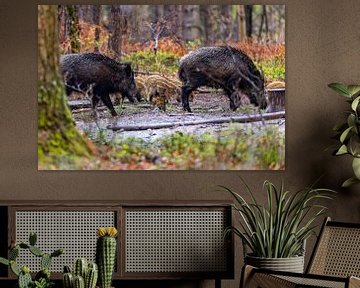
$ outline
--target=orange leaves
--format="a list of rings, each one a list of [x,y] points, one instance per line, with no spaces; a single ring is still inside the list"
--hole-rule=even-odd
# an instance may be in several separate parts
[[[264,44],[253,42],[248,41],[246,42],[241,42],[229,45],[240,49],[246,53],[250,58],[257,62],[261,60],[271,59],[276,58],[284,59],[285,62],[285,46],[284,44],[274,43],[270,43]]]

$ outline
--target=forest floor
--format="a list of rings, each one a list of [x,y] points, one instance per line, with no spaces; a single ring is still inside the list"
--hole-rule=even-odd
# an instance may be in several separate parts
[[[140,138],[149,144],[162,137],[170,135],[178,132],[199,135],[206,133],[216,134],[223,129],[229,126],[232,123],[211,123],[212,120],[224,119],[234,117],[251,115],[259,113],[253,106],[241,107],[235,112],[230,110],[228,97],[221,94],[210,94],[202,93],[197,95],[193,102],[189,102],[193,113],[187,113],[182,110],[181,104],[175,100],[167,104],[165,112],[150,104],[132,103],[125,101],[123,105],[114,107],[120,116],[112,117],[105,106],[98,107],[97,112],[98,116],[97,121],[91,109],[86,108],[74,110],[73,114],[77,127],[90,138],[94,142],[102,141],[106,142],[110,142],[126,138]],[[271,125],[278,126],[280,131],[285,132],[285,118],[264,121],[257,121],[249,123],[239,123],[238,125],[244,128],[249,126],[256,127],[260,127],[266,125]],[[204,123],[184,126],[180,123],[202,122],[203,120],[210,123]],[[173,123],[175,127],[167,128],[158,128],[152,129],[152,126],[168,126]],[[135,126],[149,126],[148,129],[137,130]],[[133,131],[126,131],[126,127],[135,127]],[[113,131],[111,127],[118,127],[117,131]],[[101,139],[99,139],[99,132],[102,131]],[[125,126],[125,130],[120,128]]]
[[[92,110],[88,108],[73,110],[73,116],[77,126],[92,142],[99,146],[111,146],[112,152],[117,157],[108,157],[113,159],[112,163],[100,164],[99,169],[121,169],[220,169],[285,169],[285,118],[247,123],[212,123],[210,122],[233,117],[247,116],[260,113],[253,106],[241,107],[235,112],[229,109],[229,99],[224,95],[217,93],[198,93],[190,104],[193,113],[184,112],[180,103],[174,100],[167,103],[165,112],[150,104],[124,102],[122,106],[115,106],[119,116],[113,118],[106,107],[98,107],[96,119]],[[128,131],[121,130],[113,131],[112,127],[126,127],[149,126],[149,129]],[[175,127],[152,129],[153,125],[167,126],[174,123]],[[184,123],[208,122],[195,125],[181,125]],[[172,157],[178,158],[180,162],[169,161]],[[191,157],[183,159],[189,152]],[[224,155],[218,159],[219,153]],[[260,157],[265,159],[255,160]]]

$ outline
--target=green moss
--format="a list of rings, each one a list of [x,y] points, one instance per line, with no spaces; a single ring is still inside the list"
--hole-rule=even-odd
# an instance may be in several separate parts
[[[47,165],[50,163],[56,164],[59,159],[66,158],[71,162],[77,162],[76,158],[89,157],[92,155],[85,139],[77,131],[73,121],[71,113],[67,107],[63,85],[60,79],[54,78],[54,80],[48,83],[39,83],[38,92],[38,160],[40,165]]]

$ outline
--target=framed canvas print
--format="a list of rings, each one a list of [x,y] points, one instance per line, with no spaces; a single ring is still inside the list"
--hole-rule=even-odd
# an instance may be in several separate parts
[[[43,170],[285,170],[285,5],[38,5],[38,169]]]

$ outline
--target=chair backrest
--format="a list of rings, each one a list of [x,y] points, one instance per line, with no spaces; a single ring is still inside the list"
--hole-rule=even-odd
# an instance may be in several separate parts
[[[326,218],[321,230],[321,232],[310,260],[307,272],[313,274],[335,276],[353,276],[360,277],[360,223],[351,223],[333,222],[330,218]]]

